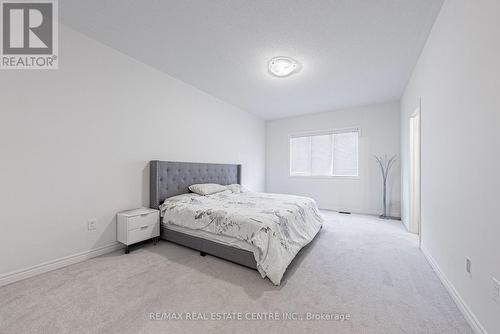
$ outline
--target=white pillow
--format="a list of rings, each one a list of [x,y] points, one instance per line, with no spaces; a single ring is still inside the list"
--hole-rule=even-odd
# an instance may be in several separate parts
[[[243,186],[239,184],[231,184],[225,187],[230,191],[235,194],[244,193],[249,193],[250,191],[246,188]]]
[[[241,185],[237,184],[231,184],[225,187],[233,193],[236,194],[241,193]]]
[[[208,195],[220,192],[226,190],[226,187],[219,184],[208,183],[206,184],[196,184],[189,186],[189,190],[197,194],[202,195]]]

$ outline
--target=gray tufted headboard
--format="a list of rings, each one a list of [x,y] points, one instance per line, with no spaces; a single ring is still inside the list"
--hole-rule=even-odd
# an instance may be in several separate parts
[[[184,162],[175,162],[154,160],[150,162],[150,207],[156,209],[166,198],[190,192],[188,188],[191,185],[201,183],[215,183],[225,185],[238,183],[241,184],[241,165],[227,164],[198,163]]]

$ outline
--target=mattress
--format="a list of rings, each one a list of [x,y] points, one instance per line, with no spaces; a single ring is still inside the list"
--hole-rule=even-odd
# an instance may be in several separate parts
[[[188,228],[172,224],[162,222],[162,227],[166,229],[196,237],[215,242],[228,246],[251,252],[253,253],[255,251],[255,247],[249,243],[244,241],[239,240],[235,238],[223,235],[217,234],[212,233],[201,230],[195,230]]]

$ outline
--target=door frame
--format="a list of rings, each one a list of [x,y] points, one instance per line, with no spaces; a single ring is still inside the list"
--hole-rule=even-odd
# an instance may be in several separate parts
[[[419,100],[419,105],[411,115],[409,119],[410,131],[409,130],[410,138],[410,207],[409,228],[410,232],[414,233],[419,235],[419,241],[421,245],[421,104]]]

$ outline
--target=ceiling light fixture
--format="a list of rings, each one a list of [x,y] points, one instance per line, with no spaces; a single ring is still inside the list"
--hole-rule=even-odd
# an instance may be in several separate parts
[[[293,59],[288,57],[274,57],[269,61],[268,65],[268,69],[271,74],[277,77],[285,77],[289,76],[295,72],[299,67],[299,63]]]

